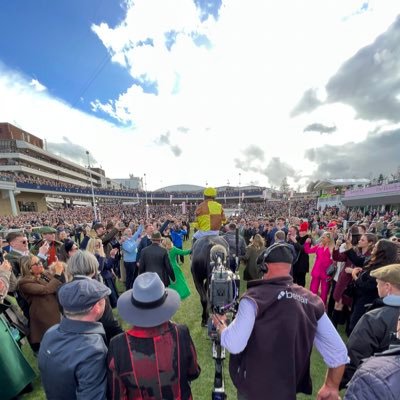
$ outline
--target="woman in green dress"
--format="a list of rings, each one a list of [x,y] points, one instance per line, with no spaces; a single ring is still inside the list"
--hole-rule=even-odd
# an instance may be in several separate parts
[[[180,267],[177,262],[177,255],[189,255],[191,252],[191,250],[184,250],[174,247],[172,241],[168,238],[164,238],[162,241],[162,246],[167,249],[169,257],[173,270],[175,274],[175,281],[171,281],[169,287],[177,291],[180,296],[181,300],[185,299],[191,294],[190,289],[187,283],[184,275]]]

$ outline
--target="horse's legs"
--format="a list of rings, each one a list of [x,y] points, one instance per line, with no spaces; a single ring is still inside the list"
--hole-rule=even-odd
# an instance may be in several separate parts
[[[203,310],[202,315],[202,317],[201,326],[206,327],[208,322],[209,316],[207,309],[207,302],[201,302]]]
[[[207,283],[205,282],[200,282],[198,278],[193,274],[194,282],[196,289],[199,294],[202,307],[202,319],[201,324],[202,326],[206,326],[208,321],[208,313],[207,306],[208,308],[207,293],[206,289]]]
[[[208,280],[206,280],[205,279],[203,288],[205,295],[204,301],[202,300],[203,313],[202,314],[202,326],[207,326],[209,317],[209,311],[208,313],[209,308],[208,293]]]

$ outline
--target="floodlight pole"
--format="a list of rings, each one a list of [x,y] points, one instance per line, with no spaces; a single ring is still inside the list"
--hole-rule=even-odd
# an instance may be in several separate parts
[[[92,179],[91,168],[90,164],[90,160],[89,151],[86,151],[86,153],[88,161],[88,166],[90,181],[92,197],[93,208],[94,214],[94,219],[97,223],[97,215],[95,199],[94,190]]]
[[[239,196],[238,207],[240,213],[241,207],[241,195],[240,191],[241,181],[241,173],[239,173],[239,189],[238,187]]]
[[[144,173],[144,177],[145,193],[145,204],[146,216],[147,221],[149,217],[149,209],[147,193],[147,186],[146,173]]]

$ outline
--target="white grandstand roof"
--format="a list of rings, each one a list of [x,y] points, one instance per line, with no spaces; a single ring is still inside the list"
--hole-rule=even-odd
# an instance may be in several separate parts
[[[196,185],[186,184],[182,184],[180,185],[173,185],[161,188],[156,190],[156,191],[179,192],[196,192],[203,191],[205,187]],[[234,190],[238,190],[239,186],[223,186],[219,187],[216,187],[217,191]],[[249,186],[242,186],[241,185],[240,190],[264,189],[264,187],[263,187],[251,185]]]
[[[204,187],[196,185],[186,184],[181,184],[177,185],[173,185],[164,187],[156,190],[157,191],[177,192],[196,192],[201,191],[205,188]]]
[[[370,179],[363,178],[360,178],[356,179],[332,179],[322,180],[317,183],[314,188],[316,189],[320,189],[332,187],[345,186],[362,185],[366,185],[370,183]]]

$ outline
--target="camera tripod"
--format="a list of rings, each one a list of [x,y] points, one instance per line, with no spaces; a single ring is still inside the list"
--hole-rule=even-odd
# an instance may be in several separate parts
[[[214,385],[212,393],[212,400],[224,400],[228,398],[225,392],[223,370],[223,361],[225,358],[225,349],[222,347],[219,339],[215,339],[217,340],[213,340],[212,347],[212,354],[215,361],[215,368]]]

